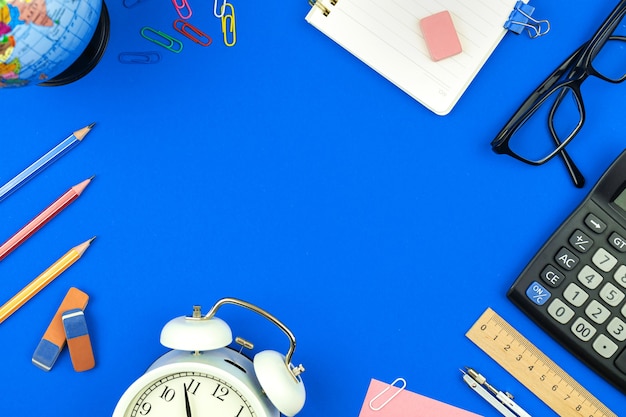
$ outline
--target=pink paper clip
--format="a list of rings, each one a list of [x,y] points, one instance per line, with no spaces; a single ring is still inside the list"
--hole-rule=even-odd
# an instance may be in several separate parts
[[[180,5],[176,0],[172,0],[172,2],[175,8],[181,19],[189,19],[192,15],[192,11],[189,4],[187,0],[181,0],[181,1]],[[183,15],[183,11],[187,10],[187,16]]]
[[[212,42],[212,38],[194,26],[181,19],[176,19],[173,24],[174,29],[188,38],[197,43],[203,46],[209,46]]]

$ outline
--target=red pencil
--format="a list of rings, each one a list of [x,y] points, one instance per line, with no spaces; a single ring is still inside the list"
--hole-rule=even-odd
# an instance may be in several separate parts
[[[72,187],[27,224],[0,246],[0,261],[36,232],[71,203],[78,198],[93,178],[92,177]]]

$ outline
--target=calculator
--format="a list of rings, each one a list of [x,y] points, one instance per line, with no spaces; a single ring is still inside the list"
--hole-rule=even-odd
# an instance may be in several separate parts
[[[554,233],[534,257],[513,284],[507,294],[509,299],[550,335],[592,369],[626,394],[626,150],[610,166],[583,201]]]

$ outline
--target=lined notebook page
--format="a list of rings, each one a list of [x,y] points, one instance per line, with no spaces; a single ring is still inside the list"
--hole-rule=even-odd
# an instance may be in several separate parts
[[[444,115],[450,112],[477,73],[498,44],[506,32],[503,26],[515,5],[517,0],[340,0],[333,6],[329,0],[317,0],[330,11],[326,17],[320,7],[313,6],[305,18],[308,22],[436,114]],[[420,19],[444,10],[450,11],[463,51],[459,54],[434,63],[431,59],[419,26]]]

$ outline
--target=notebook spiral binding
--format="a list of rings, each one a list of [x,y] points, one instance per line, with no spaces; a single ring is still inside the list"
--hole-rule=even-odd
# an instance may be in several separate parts
[[[308,2],[311,6],[315,6],[321,9],[324,15],[324,16],[328,16],[330,13],[330,9],[323,4],[322,4],[320,0],[308,0]],[[337,5],[338,0],[330,0],[330,4],[333,6]]]

